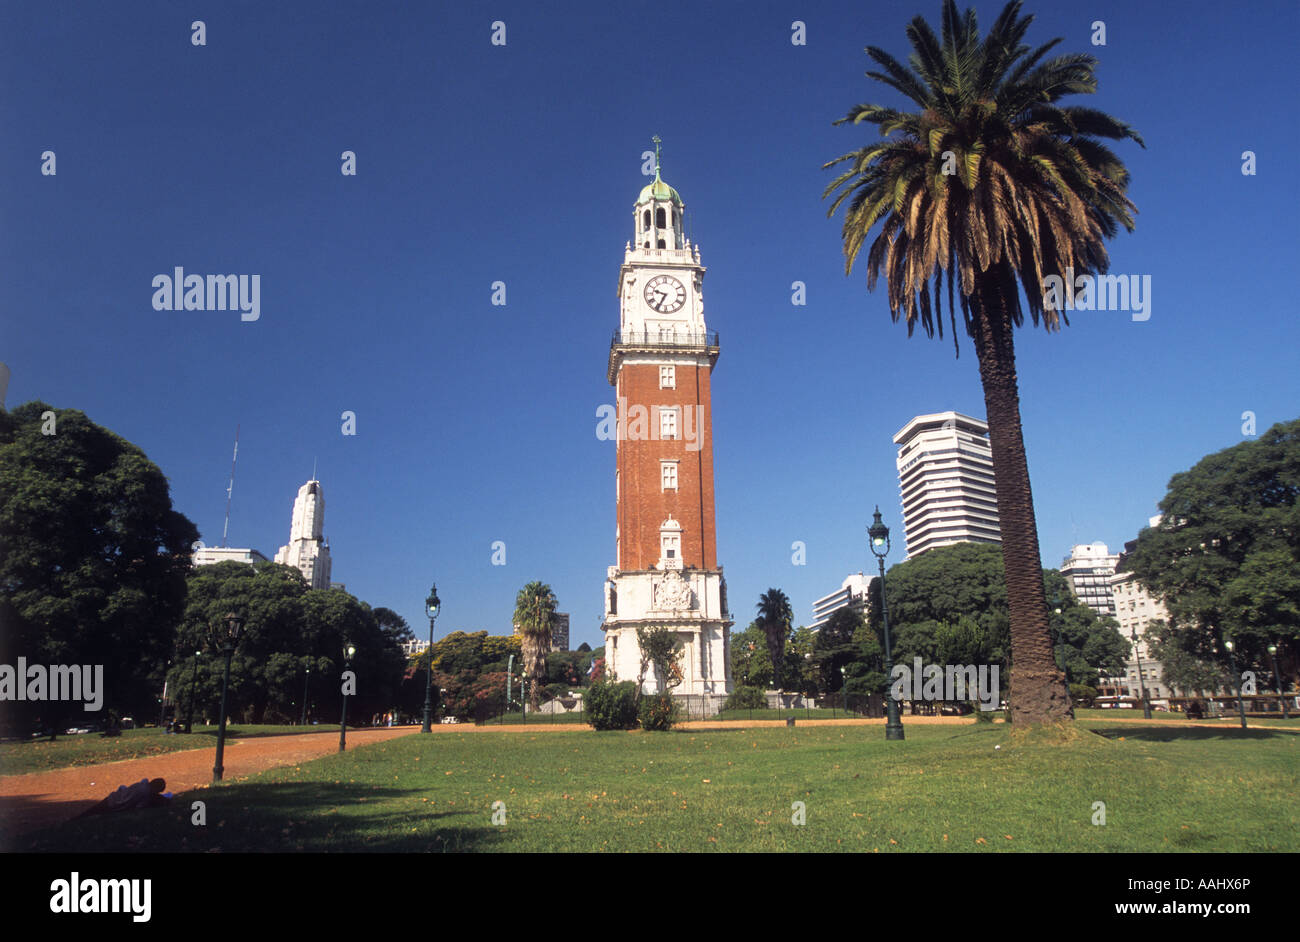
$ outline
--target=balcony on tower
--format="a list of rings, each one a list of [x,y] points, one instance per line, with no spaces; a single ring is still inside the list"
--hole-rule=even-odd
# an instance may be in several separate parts
[[[665,327],[655,329],[630,330],[618,330],[614,332],[610,349],[608,369],[608,380],[612,386],[616,380],[618,363],[623,355],[632,353],[693,352],[707,354],[710,368],[715,365],[720,351],[719,335],[716,330],[689,329],[683,326]]]

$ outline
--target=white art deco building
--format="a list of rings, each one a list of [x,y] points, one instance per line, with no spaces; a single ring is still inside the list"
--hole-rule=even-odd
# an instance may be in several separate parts
[[[1110,579],[1115,573],[1119,558],[1118,554],[1111,554],[1105,542],[1095,542],[1091,544],[1074,545],[1070,556],[1063,561],[1060,571],[1066,578],[1076,598],[1102,617],[1114,617],[1117,613]]]
[[[899,477],[908,559],[933,548],[963,542],[1001,543],[991,451],[986,422],[952,411],[914,417],[892,438],[898,447],[897,466]]]
[[[330,587],[331,564],[328,541],[322,535],[325,504],[319,481],[313,479],[301,486],[294,502],[289,543],[276,553],[274,561],[295,567],[301,572],[312,589],[325,589]]]

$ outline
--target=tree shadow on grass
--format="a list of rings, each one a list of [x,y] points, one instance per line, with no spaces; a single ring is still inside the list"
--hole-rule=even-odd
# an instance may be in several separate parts
[[[15,839],[7,849],[25,852],[268,853],[321,852],[463,852],[488,850],[501,839],[500,830],[490,826],[490,807],[435,811],[422,801],[425,790],[385,788],[356,783],[239,783],[177,795],[170,806],[77,819]],[[204,802],[207,826],[194,825],[195,801]]]
[[[1220,728],[1193,726],[1183,727],[1161,726],[1113,726],[1108,724],[1101,728],[1093,728],[1093,732],[1112,740],[1122,737],[1126,739],[1157,742],[1201,741],[1214,740],[1245,740],[1257,741],[1298,734],[1285,729],[1269,728],[1241,728],[1237,726],[1227,726]]]

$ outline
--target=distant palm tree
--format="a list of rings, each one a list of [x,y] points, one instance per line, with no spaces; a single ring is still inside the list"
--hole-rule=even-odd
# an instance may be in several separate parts
[[[521,651],[524,668],[530,682],[530,708],[535,713],[539,707],[539,691],[538,682],[545,673],[545,657],[552,644],[552,631],[557,603],[556,598],[549,586],[538,581],[533,581],[524,586],[518,593],[513,618],[514,625],[521,635]]]
[[[757,620],[765,635],[772,667],[774,689],[781,690],[780,666],[783,660],[785,641],[789,636],[793,618],[793,613],[788,598],[781,589],[771,588],[762,595],[757,606],[758,616]]]
[[[905,317],[910,336],[918,321],[929,336],[943,331],[940,287],[946,274],[950,324],[957,343],[953,298],[955,280],[966,333],[973,339],[985,395],[1008,596],[1012,655],[1011,712],[1013,723],[1048,723],[1073,716],[1063,677],[1053,659],[1034,510],[1021,427],[1012,327],[1023,325],[1021,284],[1031,319],[1053,331],[1067,321],[1060,292],[1044,294],[1052,275],[1074,286],[1074,276],[1106,272],[1110,263],[1103,240],[1116,234],[1118,222],[1131,232],[1136,208],[1126,195],[1129,171],[1098,138],[1142,140],[1134,130],[1099,110],[1055,104],[1066,95],[1096,92],[1095,59],[1084,54],[1042,59],[1060,38],[1032,51],[1020,43],[1033,17],[1019,17],[1020,2],[1009,2],[981,42],[973,9],[959,15],[954,0],[944,0],[941,43],[921,16],[913,19],[906,31],[913,48],[908,69],[876,46],[865,51],[884,71],[866,73],[917,103],[915,112],[862,103],[836,123],[875,124],[882,139],[827,163],[826,169],[847,161],[849,167],[826,188],[824,199],[839,190],[828,215],[848,200],[842,235],[848,273],[875,223],[883,223],[868,254],[867,290],[873,290],[883,268],[893,320]]]

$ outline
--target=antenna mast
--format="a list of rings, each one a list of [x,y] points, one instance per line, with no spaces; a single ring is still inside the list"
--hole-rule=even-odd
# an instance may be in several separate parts
[[[223,533],[222,548],[228,547],[227,541],[230,509],[238,450],[239,426],[238,423],[236,433],[230,478],[227,490],[227,503],[223,528]]]

